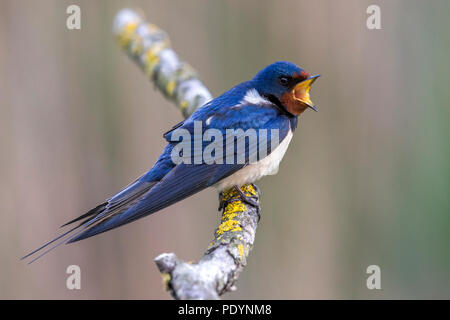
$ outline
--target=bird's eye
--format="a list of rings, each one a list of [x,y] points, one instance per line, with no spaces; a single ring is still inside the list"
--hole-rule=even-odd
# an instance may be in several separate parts
[[[289,83],[289,79],[286,77],[280,77],[279,80],[280,84],[284,86],[288,85]]]

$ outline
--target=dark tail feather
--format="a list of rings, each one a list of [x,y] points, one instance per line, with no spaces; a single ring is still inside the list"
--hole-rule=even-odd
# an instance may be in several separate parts
[[[84,231],[91,225],[104,216],[100,213],[96,216],[88,219],[82,222],[78,225],[48,242],[42,246],[26,255],[19,260],[23,260],[39,252],[58,240],[63,239],[54,245],[49,248],[36,257],[31,260],[28,264],[30,264],[34,262],[54,249],[61,245],[65,243],[69,243],[69,241],[77,236]],[[81,229],[72,234],[72,232],[81,227]],[[80,218],[75,219],[79,220]]]
[[[147,192],[158,182],[156,181],[147,181],[143,175],[123,190],[105,202],[92,209],[86,213],[66,223],[62,227],[81,221],[77,226],[64,233],[23,257],[20,259],[22,260],[32,256],[44,249],[50,247],[31,260],[30,264],[62,244],[75,241],[74,239],[80,240],[80,235],[86,234],[90,229],[95,228],[107,221],[112,217],[118,215],[134,206],[141,198]]]
[[[81,220],[91,216],[94,216],[102,212],[106,207],[108,203],[109,202],[105,202],[90,210],[86,213],[82,215],[77,218],[70,221],[61,226],[62,227],[64,227],[73,223]]]
[[[73,237],[75,237],[85,230],[84,229],[85,228],[92,223],[95,222],[96,218],[91,219],[93,220],[87,221],[86,226],[82,225],[80,225],[65,233],[63,236],[80,227],[83,226],[84,228],[76,232],[68,237],[64,239],[64,238],[59,242],[49,248],[31,260],[28,264],[31,264],[39,259],[56,248],[65,243],[67,244]],[[61,236],[42,247],[37,251],[35,251],[35,253],[44,248],[55,241],[59,238],[63,237]]]
[[[79,225],[75,227],[62,234],[57,237],[46,243],[40,247],[29,253],[21,258],[19,259],[22,260],[23,260],[34,254],[43,249],[49,245],[53,243],[58,240],[67,235],[71,232],[80,227],[80,225]]]

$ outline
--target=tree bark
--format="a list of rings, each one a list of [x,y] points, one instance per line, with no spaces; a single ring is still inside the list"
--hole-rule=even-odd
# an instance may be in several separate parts
[[[215,231],[213,239],[200,261],[194,264],[179,260],[174,253],[164,253],[155,258],[157,266],[162,275],[166,288],[175,299],[218,299],[224,293],[235,289],[235,283],[246,264],[246,260],[253,245],[260,212],[259,201],[260,193],[258,188],[253,183],[239,187],[243,193],[257,202],[258,206],[249,205],[241,200],[240,194],[234,188],[219,194],[219,200],[222,211],[221,223]],[[155,84],[158,89],[169,99],[173,101],[186,118],[193,113],[196,109],[212,99],[210,92],[200,80],[191,66],[180,60],[170,45],[169,39],[166,33],[157,27],[144,21],[142,17],[133,10],[129,9],[123,9],[116,16],[114,23],[114,31],[119,44]]]

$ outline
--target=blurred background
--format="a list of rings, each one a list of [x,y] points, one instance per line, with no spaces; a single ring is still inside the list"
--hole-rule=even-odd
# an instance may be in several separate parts
[[[183,118],[177,109],[157,92],[141,70],[116,46],[111,27],[115,15],[123,7],[141,8],[147,19],[169,33],[175,52],[196,68],[214,96],[251,77],[263,67],[277,60],[290,60],[310,72],[323,74],[313,87],[312,98],[320,112],[305,112],[277,176],[267,177],[258,184],[262,191],[262,218],[248,263],[237,283],[238,290],[223,297],[255,299],[450,298],[450,93],[448,79],[450,72],[449,1],[277,1],[112,1],[0,0],[0,299],[168,299],[153,259],[162,252],[174,252],[182,259],[198,261],[212,238],[219,221],[217,191],[210,189],[138,222],[56,250],[30,267],[17,259],[57,234],[59,226],[108,198],[151,167],[165,144],[161,134]],[[81,30],[66,29],[66,7],[72,3],[81,6]],[[66,268],[73,263],[81,267],[81,290],[66,289]],[[381,6],[381,30],[366,29],[367,8],[371,3]],[[367,290],[367,266],[380,265],[382,290]]]

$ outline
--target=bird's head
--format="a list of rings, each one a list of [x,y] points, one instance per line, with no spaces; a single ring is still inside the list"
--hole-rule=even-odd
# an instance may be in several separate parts
[[[310,90],[312,83],[321,75],[311,75],[301,68],[291,62],[280,61],[272,64],[266,67],[258,73],[253,79],[255,88],[260,94],[276,104],[283,107],[286,111],[293,115],[299,115],[308,108],[318,111],[317,110],[310,98]]]

